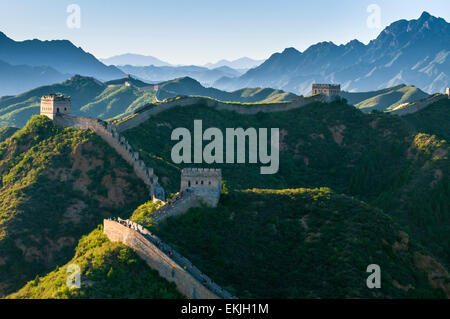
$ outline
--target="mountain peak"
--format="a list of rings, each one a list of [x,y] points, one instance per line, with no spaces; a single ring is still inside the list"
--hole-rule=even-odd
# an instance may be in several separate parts
[[[431,16],[432,18],[431,14],[427,13],[429,12],[424,11],[419,18],[419,20],[424,21],[424,20],[428,20]]]
[[[294,54],[301,53],[298,50],[292,47],[288,47],[290,48],[285,48],[282,53],[283,54]]]

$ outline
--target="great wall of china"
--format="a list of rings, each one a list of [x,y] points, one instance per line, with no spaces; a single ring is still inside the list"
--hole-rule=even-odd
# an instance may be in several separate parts
[[[145,163],[139,158],[139,153],[134,151],[126,139],[117,132],[116,126],[112,123],[105,122],[101,120],[74,116],[66,114],[55,116],[54,122],[59,125],[65,127],[72,127],[80,129],[91,130],[101,137],[106,143],[116,150],[118,154],[132,166],[137,176],[149,187],[150,197],[162,200],[165,200],[164,189],[158,184],[158,178],[154,173],[153,169],[146,167]]]
[[[409,114],[414,113],[421,110],[431,104],[441,100],[450,98],[449,95],[443,94],[434,94],[436,95],[429,96],[423,99],[415,101],[410,103],[406,103],[402,105],[400,105],[391,111],[390,112],[390,113],[399,115],[401,116]]]
[[[228,110],[243,114],[255,114],[259,112],[274,112],[285,111],[303,106],[313,102],[323,100],[321,96],[302,97],[290,102],[251,105],[226,103],[203,97],[186,97],[148,106],[118,125],[100,120],[61,114],[54,118],[55,123],[59,125],[91,130],[96,133],[113,148],[133,167],[136,174],[149,188],[150,198],[165,201],[164,190],[158,183],[158,178],[154,173],[152,168],[146,167],[144,162],[139,159],[139,154],[133,150],[128,142],[119,133],[134,127],[148,120],[151,116],[175,107],[181,107],[200,103],[221,110]],[[104,220],[104,233],[112,241],[119,241],[135,250],[140,257],[153,269],[157,270],[161,276],[170,282],[174,282],[181,293],[188,298],[212,299],[210,298],[234,298],[231,294],[213,282],[210,278],[205,275],[188,260],[176,252],[168,245],[152,234],[143,226],[128,220]],[[172,200],[161,207],[146,218],[145,223],[157,223],[170,216],[177,216],[185,213],[192,207],[200,206],[205,203],[211,206],[216,206],[220,195],[220,189],[217,184],[217,180],[221,180],[220,170],[206,169],[183,169],[180,191]],[[419,102],[413,112],[441,99],[441,95]],[[396,113],[403,115],[400,108]]]
[[[136,251],[139,256],[153,269],[157,270],[161,277],[176,284],[178,290],[186,297],[192,299],[216,299],[220,298],[227,299],[235,298],[231,294],[213,282],[209,277],[204,274],[187,259],[182,256],[175,251],[168,245],[164,243],[157,237],[140,225],[131,221],[119,219],[115,220],[106,219],[104,222],[104,232],[111,241],[119,241]]]
[[[139,159],[139,154],[133,150],[125,138],[118,133],[115,125],[101,120],[74,116],[67,114],[59,114],[52,119],[57,125],[93,131],[98,135],[132,166],[136,174],[149,188],[149,195],[153,200],[158,199],[162,201],[164,205],[147,218],[146,222],[157,223],[170,216],[177,216],[185,213],[192,207],[197,207],[205,203],[211,206],[216,206],[220,196],[221,182],[221,170],[195,168],[182,170],[182,183],[180,191],[170,202],[165,203],[164,189],[158,184],[158,178],[154,173],[152,168],[148,168],[143,161]],[[212,299],[221,298],[229,299],[234,297],[216,284],[189,261],[168,246],[142,226],[128,220],[104,220],[104,234],[112,241],[119,241],[135,250],[142,259],[153,269],[157,270],[161,276],[170,282],[174,282],[181,293],[188,298]]]
[[[297,97],[294,101],[288,102],[267,103],[255,104],[228,103],[204,97],[187,96],[174,99],[158,104],[154,104],[148,105],[139,111],[117,124],[117,131],[122,132],[137,126],[148,120],[152,116],[173,108],[176,107],[182,107],[197,104],[203,104],[209,107],[221,110],[233,111],[242,114],[256,114],[260,112],[268,113],[285,111],[301,107],[316,101],[323,101],[324,97],[320,95],[308,97]]]

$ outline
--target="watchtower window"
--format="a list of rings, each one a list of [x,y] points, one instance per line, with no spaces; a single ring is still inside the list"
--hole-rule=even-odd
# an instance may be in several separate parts
[[[209,181],[209,185],[211,185],[211,181]]]
[[[57,108],[57,113],[59,113],[59,108]]]
[[[203,179],[201,182],[201,185],[203,185]]]
[[[195,183],[197,186],[198,182],[198,181],[196,181]]]
[[[189,179],[188,183],[188,187],[191,187],[191,181]]]

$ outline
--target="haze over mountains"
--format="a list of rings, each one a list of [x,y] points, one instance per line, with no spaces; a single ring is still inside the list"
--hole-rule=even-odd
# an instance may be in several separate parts
[[[409,21],[401,20],[393,23],[380,33],[378,37],[366,45],[356,40],[339,46],[329,42],[318,43],[301,52],[293,48],[287,48],[281,53],[276,53],[264,62],[243,58],[232,61],[223,60],[203,66],[172,66],[165,62],[154,57],[134,54],[126,54],[104,59],[104,63],[113,63],[122,66],[106,65],[87,52],[66,40],[43,41],[37,40],[15,41],[0,32],[0,95],[14,95],[37,87],[62,81],[77,74],[94,77],[102,81],[122,78],[128,73],[148,83],[156,83],[188,76],[198,81],[204,86],[211,86],[222,90],[233,91],[245,88],[267,87],[300,94],[309,94],[313,82],[341,83],[343,91],[360,92],[379,90],[402,84],[412,85],[428,93],[443,92],[445,87],[450,86],[450,24],[443,19],[432,16],[425,12],[418,19]]]
[[[62,73],[75,74],[79,74],[96,77],[101,80],[107,80],[117,78],[125,75],[121,71],[114,66],[107,66],[96,59],[93,55],[86,52],[81,48],[77,47],[67,40],[63,40],[41,41],[36,39],[23,41],[15,41],[9,38],[3,33],[0,32],[0,60],[13,65],[48,66],[53,68]]]
[[[247,57],[243,57],[238,59],[230,61],[225,59],[223,59],[215,63],[209,63],[203,66],[210,68],[216,68],[220,67],[225,66],[235,69],[248,69],[256,67],[264,62],[264,60],[255,60]]]
[[[185,76],[191,77],[202,83],[203,85],[210,86],[219,79],[225,77],[237,77],[243,74],[243,72],[224,66],[213,69],[210,69],[205,67],[190,65],[192,66],[163,66],[159,67],[151,65],[143,67],[139,66],[126,65],[124,66],[118,66],[119,69],[128,74],[131,74],[145,81],[153,83],[157,82],[166,81]]]
[[[147,55],[136,54],[130,53],[123,54],[114,56],[108,58],[100,59],[104,64],[109,65],[114,65],[119,66],[123,65],[144,66],[148,66],[152,65],[157,66],[170,66],[170,64],[159,59],[155,57]]]
[[[285,49],[282,53],[275,53],[260,66],[250,70],[238,78],[233,79],[225,78],[218,80],[213,86],[228,90],[246,87],[253,87],[257,86],[278,88],[300,94],[307,94],[310,90],[312,82],[324,82],[341,83],[344,90],[351,91],[369,91],[388,87],[403,83],[412,84],[430,93],[435,92],[443,92],[444,88],[449,86],[450,66],[450,24],[443,19],[432,16],[425,11],[417,20],[400,20],[393,23],[382,31],[377,38],[365,45],[357,40],[351,41],[345,45],[336,45],[331,42],[323,42],[313,45],[303,52],[290,48]]]

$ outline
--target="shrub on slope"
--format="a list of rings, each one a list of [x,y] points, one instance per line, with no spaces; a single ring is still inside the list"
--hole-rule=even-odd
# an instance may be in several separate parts
[[[111,148],[99,137],[92,132],[55,126],[46,116],[34,116],[26,126],[0,145],[0,174],[2,178],[0,182],[0,296],[15,290],[36,276],[44,274],[58,265],[65,263],[73,255],[73,251],[79,238],[93,229],[107,216],[123,216],[148,198],[148,192],[145,186],[135,175],[131,167]]]

